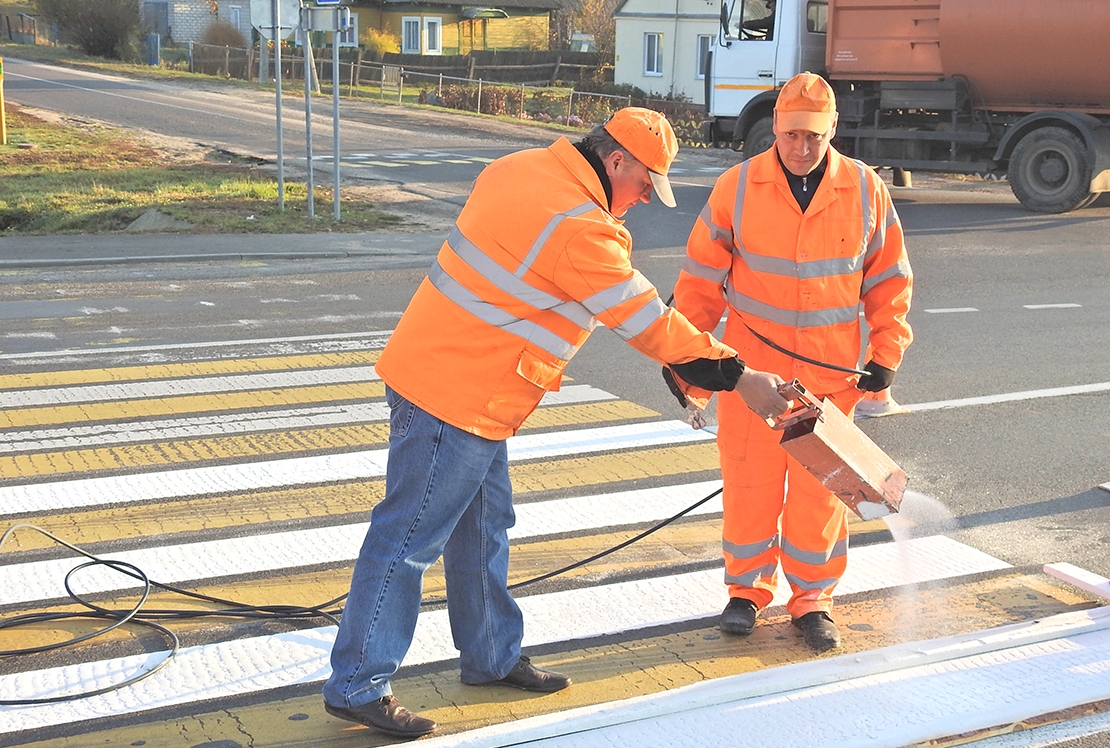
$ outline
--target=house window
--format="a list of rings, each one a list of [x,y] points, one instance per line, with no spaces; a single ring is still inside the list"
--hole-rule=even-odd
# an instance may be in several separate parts
[[[230,5],[228,9],[228,23],[241,31],[243,30],[242,17],[242,7],[238,5]]]
[[[435,55],[441,54],[441,18],[424,18],[425,47],[424,54]]]
[[[663,70],[662,33],[644,33],[644,75],[649,76],[663,76]]]
[[[707,61],[709,52],[714,39],[714,35],[698,35],[696,47],[697,58],[695,63],[696,77],[699,79],[704,79],[707,71]]]
[[[402,17],[402,54],[421,54],[421,19],[418,17]]]

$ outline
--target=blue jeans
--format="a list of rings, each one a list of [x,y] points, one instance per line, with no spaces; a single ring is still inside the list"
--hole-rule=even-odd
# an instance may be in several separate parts
[[[391,412],[385,498],[372,510],[371,523],[354,569],[351,587],[331,656],[332,674],[322,690],[327,703],[346,708],[364,705],[391,693],[389,679],[398,669],[412,641],[421,601],[423,573],[442,555],[444,560],[449,616],[455,647],[460,650],[461,680],[467,683],[480,683],[503,678],[519,660],[523,626],[521,611],[507,590],[509,547],[507,531],[515,523],[505,441],[492,441],[461,430],[427,413],[387,387],[386,396]]]

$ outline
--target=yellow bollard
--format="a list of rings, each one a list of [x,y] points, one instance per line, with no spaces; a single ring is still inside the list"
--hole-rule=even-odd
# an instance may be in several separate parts
[[[7,145],[7,136],[6,119],[5,106],[3,92],[3,58],[0,56],[0,145]]]

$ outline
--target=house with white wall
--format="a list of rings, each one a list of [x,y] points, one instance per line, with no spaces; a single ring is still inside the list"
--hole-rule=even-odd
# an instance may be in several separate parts
[[[615,58],[614,81],[619,84],[632,84],[649,93],[681,95],[695,103],[704,104],[705,55],[716,39],[720,21],[720,0],[624,0],[614,13],[615,25]]]

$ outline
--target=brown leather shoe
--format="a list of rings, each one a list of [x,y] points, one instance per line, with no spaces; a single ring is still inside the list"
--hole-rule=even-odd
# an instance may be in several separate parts
[[[325,711],[333,716],[370,727],[389,735],[408,738],[417,738],[428,734],[435,730],[437,725],[434,721],[411,712],[401,705],[394,696],[390,695],[364,705],[348,708],[337,707],[325,702]]]
[[[535,667],[527,656],[522,656],[507,676],[500,679],[474,685],[504,685],[531,692],[550,693],[564,689],[572,683],[568,676],[556,672]]]
[[[800,629],[804,639],[809,646],[818,652],[823,652],[840,646],[840,637],[838,629],[829,615],[822,611],[814,611],[793,620],[793,624]]]

